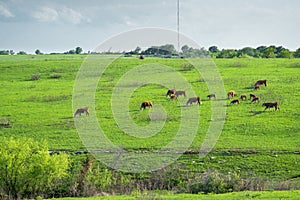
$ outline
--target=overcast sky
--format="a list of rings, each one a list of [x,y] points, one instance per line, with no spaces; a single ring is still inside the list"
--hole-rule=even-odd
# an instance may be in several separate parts
[[[154,27],[177,31],[177,0],[91,0],[87,1],[77,0],[0,0],[0,49],[12,49],[16,52],[22,50],[32,54],[37,48],[46,53],[55,52],[63,52],[79,46],[86,52],[93,49],[99,44],[115,35],[123,32],[146,27]],[[300,47],[300,0],[180,0],[180,32],[192,39],[205,48],[215,45],[221,48],[240,48],[248,46],[255,47],[262,45],[271,45],[282,46],[294,50]]]

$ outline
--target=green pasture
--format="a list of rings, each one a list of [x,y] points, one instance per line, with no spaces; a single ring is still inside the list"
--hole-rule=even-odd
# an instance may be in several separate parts
[[[181,122],[180,116],[181,109],[200,110],[200,122],[194,139],[189,149],[193,152],[197,152],[201,146],[211,121],[211,101],[222,101],[226,107],[225,123],[221,134],[212,152],[206,158],[201,158],[196,154],[183,156],[177,161],[187,165],[190,170],[201,171],[211,168],[227,171],[240,171],[245,175],[255,176],[296,181],[300,173],[300,159],[299,155],[300,147],[300,89],[300,59],[218,59],[214,60],[222,77],[226,91],[235,90],[239,96],[244,93],[248,96],[247,100],[242,102],[238,105],[229,105],[230,101],[224,96],[217,96],[217,100],[209,100],[205,97],[213,91],[209,91],[203,77],[183,59],[148,58],[141,60],[135,57],[129,58],[121,57],[113,62],[105,71],[99,80],[95,96],[95,110],[98,121],[105,134],[111,141],[125,149],[152,151],[157,150],[169,143],[176,134]],[[25,136],[39,140],[47,140],[50,149],[55,150],[81,151],[86,150],[77,133],[74,123],[72,104],[73,85],[78,71],[86,56],[80,55],[41,55],[36,56],[28,55],[24,56],[0,56],[0,91],[1,95],[0,110],[0,139],[11,137],[18,138]],[[143,138],[135,138],[125,133],[117,124],[112,113],[111,102],[112,93],[116,84],[125,73],[137,66],[154,63],[169,66],[182,74],[192,86],[196,95],[200,96],[203,104],[199,106],[195,104],[188,107],[182,107],[180,102],[184,104],[189,96],[191,91],[187,91],[188,97],[179,97],[178,101],[171,101],[165,97],[167,88],[160,85],[152,84],[146,85],[135,90],[129,101],[129,113],[133,122],[140,126],[146,126],[150,124],[149,109],[140,112],[139,108],[142,101],[151,100],[155,106],[162,105],[167,114],[167,119],[161,131],[151,137]],[[264,110],[261,103],[279,101],[280,111]],[[263,86],[255,92],[252,85],[259,79],[268,79],[268,87]],[[254,93],[262,99],[260,103],[251,103],[249,99],[249,93]],[[32,74],[40,74],[39,80],[31,80]],[[79,120],[87,120],[90,118],[82,115]],[[181,87],[174,82],[174,86],[178,89],[186,89]]]

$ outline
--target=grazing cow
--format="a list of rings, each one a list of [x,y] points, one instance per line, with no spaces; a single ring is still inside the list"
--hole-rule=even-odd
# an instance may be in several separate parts
[[[153,106],[152,102],[150,101],[145,101],[144,103],[143,101],[140,107],[140,110],[147,108],[145,107],[149,107],[149,108]]]
[[[75,113],[74,112],[74,117],[78,116],[77,115],[81,116],[82,113],[86,113],[86,116],[89,116],[88,107],[84,107],[86,108],[81,108],[77,109]]]
[[[145,56],[141,55],[140,54],[139,59],[144,59],[144,57]]]
[[[267,80],[259,80],[253,85],[263,85],[267,86]]]
[[[194,98],[189,98],[186,104],[188,107],[188,104],[191,104],[196,102],[197,104],[198,102],[198,105],[202,104],[201,99],[200,101],[200,97],[192,97]]]
[[[246,100],[247,96],[246,94],[242,94],[240,98],[242,100]]]
[[[173,94],[174,96],[176,92],[176,89],[170,89],[172,90],[168,90],[166,96],[167,98],[169,96],[170,98]]]
[[[252,99],[251,102],[252,103],[256,102],[259,103],[260,99],[259,97],[256,97]]]
[[[240,103],[239,99],[235,99],[237,100],[232,100],[230,103],[230,105],[235,104],[240,104]]]
[[[207,95],[207,98],[211,99],[212,98],[216,99],[216,95],[214,94],[211,94]]]
[[[259,84],[255,84],[254,89],[255,90],[260,89],[260,85]]]
[[[253,94],[250,94],[250,100],[251,100],[257,96]]]
[[[236,95],[235,91],[232,90],[228,92],[228,99],[233,98],[235,95],[236,97]]]
[[[280,110],[278,102],[271,102],[269,103],[263,103],[262,106],[265,106],[265,110],[268,109],[273,108],[274,107],[276,112],[276,110]]]
[[[175,96],[177,97],[181,95],[185,97],[186,97],[186,91],[184,90],[181,91],[179,90],[175,92]]]

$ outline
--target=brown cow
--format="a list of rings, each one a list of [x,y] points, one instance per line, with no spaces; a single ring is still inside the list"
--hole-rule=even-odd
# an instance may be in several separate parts
[[[250,100],[251,100],[257,96],[253,94],[250,94]]]
[[[240,104],[240,103],[239,99],[235,99],[237,100],[232,100],[230,103],[230,105],[235,104]]]
[[[228,92],[228,99],[232,98],[238,94],[234,93],[236,92],[232,90]]]
[[[83,107],[85,108],[81,108],[77,109],[75,113],[74,112],[74,117],[78,116],[77,115],[81,116],[82,113],[86,113],[86,116],[89,116],[88,107]]]
[[[265,106],[265,110],[268,109],[273,108],[274,107],[276,112],[276,110],[280,110],[278,102],[271,102],[269,103],[263,103],[262,106]]]
[[[216,95],[214,94],[211,94],[207,95],[207,98],[211,99],[212,98],[216,99]]]
[[[259,97],[256,97],[252,99],[251,102],[252,103],[256,102],[259,103],[260,99]]]
[[[253,85],[263,85],[267,86],[267,80],[259,80]]]
[[[188,104],[191,104],[195,102],[199,104],[198,105],[202,104],[201,99],[200,101],[200,97],[192,97],[194,98],[189,98],[186,104],[188,107]]]
[[[140,54],[139,59],[144,59],[144,57],[145,56],[141,55]]]
[[[176,89],[169,89],[167,92],[166,97],[169,97],[167,96],[172,97],[170,96],[175,95]]]
[[[241,100],[246,100],[247,96],[246,94],[242,94],[240,97]]]
[[[175,91],[175,96],[177,97],[181,95],[184,95],[182,96],[186,97],[186,91],[184,90],[180,90],[182,91],[179,90],[177,91]]]
[[[146,102],[142,102],[140,109],[141,110],[147,108],[145,107],[149,107],[149,108],[153,106],[152,102],[150,101],[144,101]]]

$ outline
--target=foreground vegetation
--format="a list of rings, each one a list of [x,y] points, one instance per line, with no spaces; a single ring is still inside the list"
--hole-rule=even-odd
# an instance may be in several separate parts
[[[0,91],[4,96],[1,101],[0,112],[0,138],[5,139],[9,138],[18,139],[25,137],[40,141],[46,140],[51,151],[66,151],[70,156],[70,167],[67,172],[68,176],[56,181],[55,187],[51,187],[48,191],[38,191],[32,196],[41,195],[45,197],[62,196],[88,196],[107,193],[112,194],[131,194],[135,191],[139,193],[150,190],[167,190],[177,193],[220,193],[245,190],[266,190],[299,189],[300,181],[299,155],[300,147],[299,137],[300,131],[300,109],[299,105],[300,97],[300,59],[256,59],[252,58],[234,59],[216,59],[215,62],[221,73],[226,91],[234,90],[240,95],[254,93],[262,98],[259,104],[251,104],[249,100],[243,101],[238,105],[229,105],[230,101],[223,97],[217,97],[217,100],[223,101],[228,105],[225,122],[222,133],[213,151],[203,158],[199,157],[197,153],[202,143],[210,123],[211,103],[206,97],[209,92],[202,76],[183,59],[172,58],[168,59],[146,57],[143,61],[136,58],[122,58],[115,60],[102,76],[97,87],[95,107],[98,120],[107,137],[116,144],[122,145],[124,149],[131,150],[155,151],[165,145],[172,139],[178,128],[180,121],[180,107],[177,101],[170,101],[165,98],[166,88],[161,86],[149,85],[137,89],[130,100],[129,111],[132,119],[139,125],[144,126],[149,123],[148,110],[140,112],[139,107],[142,101],[151,99],[155,105],[161,104],[169,115],[164,128],[153,137],[136,139],[125,134],[116,124],[111,109],[111,94],[115,85],[124,73],[138,65],[150,63],[159,63],[172,67],[184,75],[201,98],[203,103],[199,108],[195,104],[188,109],[199,109],[201,114],[200,125],[195,138],[189,149],[190,154],[182,155],[178,160],[168,167],[152,173],[132,174],[117,172],[96,161],[88,154],[78,135],[74,125],[72,102],[73,85],[78,70],[83,62],[84,56],[80,55],[20,55],[16,56],[1,56],[0,65]],[[238,198],[233,195],[245,195],[240,198],[258,195],[262,198],[266,195],[285,195],[289,196],[300,195],[296,192],[284,193],[276,192],[266,193],[244,193],[225,194],[223,198]],[[280,111],[263,111],[261,102],[279,101]],[[253,84],[259,79],[268,79],[268,87],[262,86],[260,90],[254,91]],[[189,198],[189,195],[181,195],[177,198]],[[83,116],[78,119],[84,120],[88,117]],[[179,101],[187,101],[182,96]],[[179,89],[186,89],[179,86],[175,86]],[[202,198],[211,198],[207,196]]]

